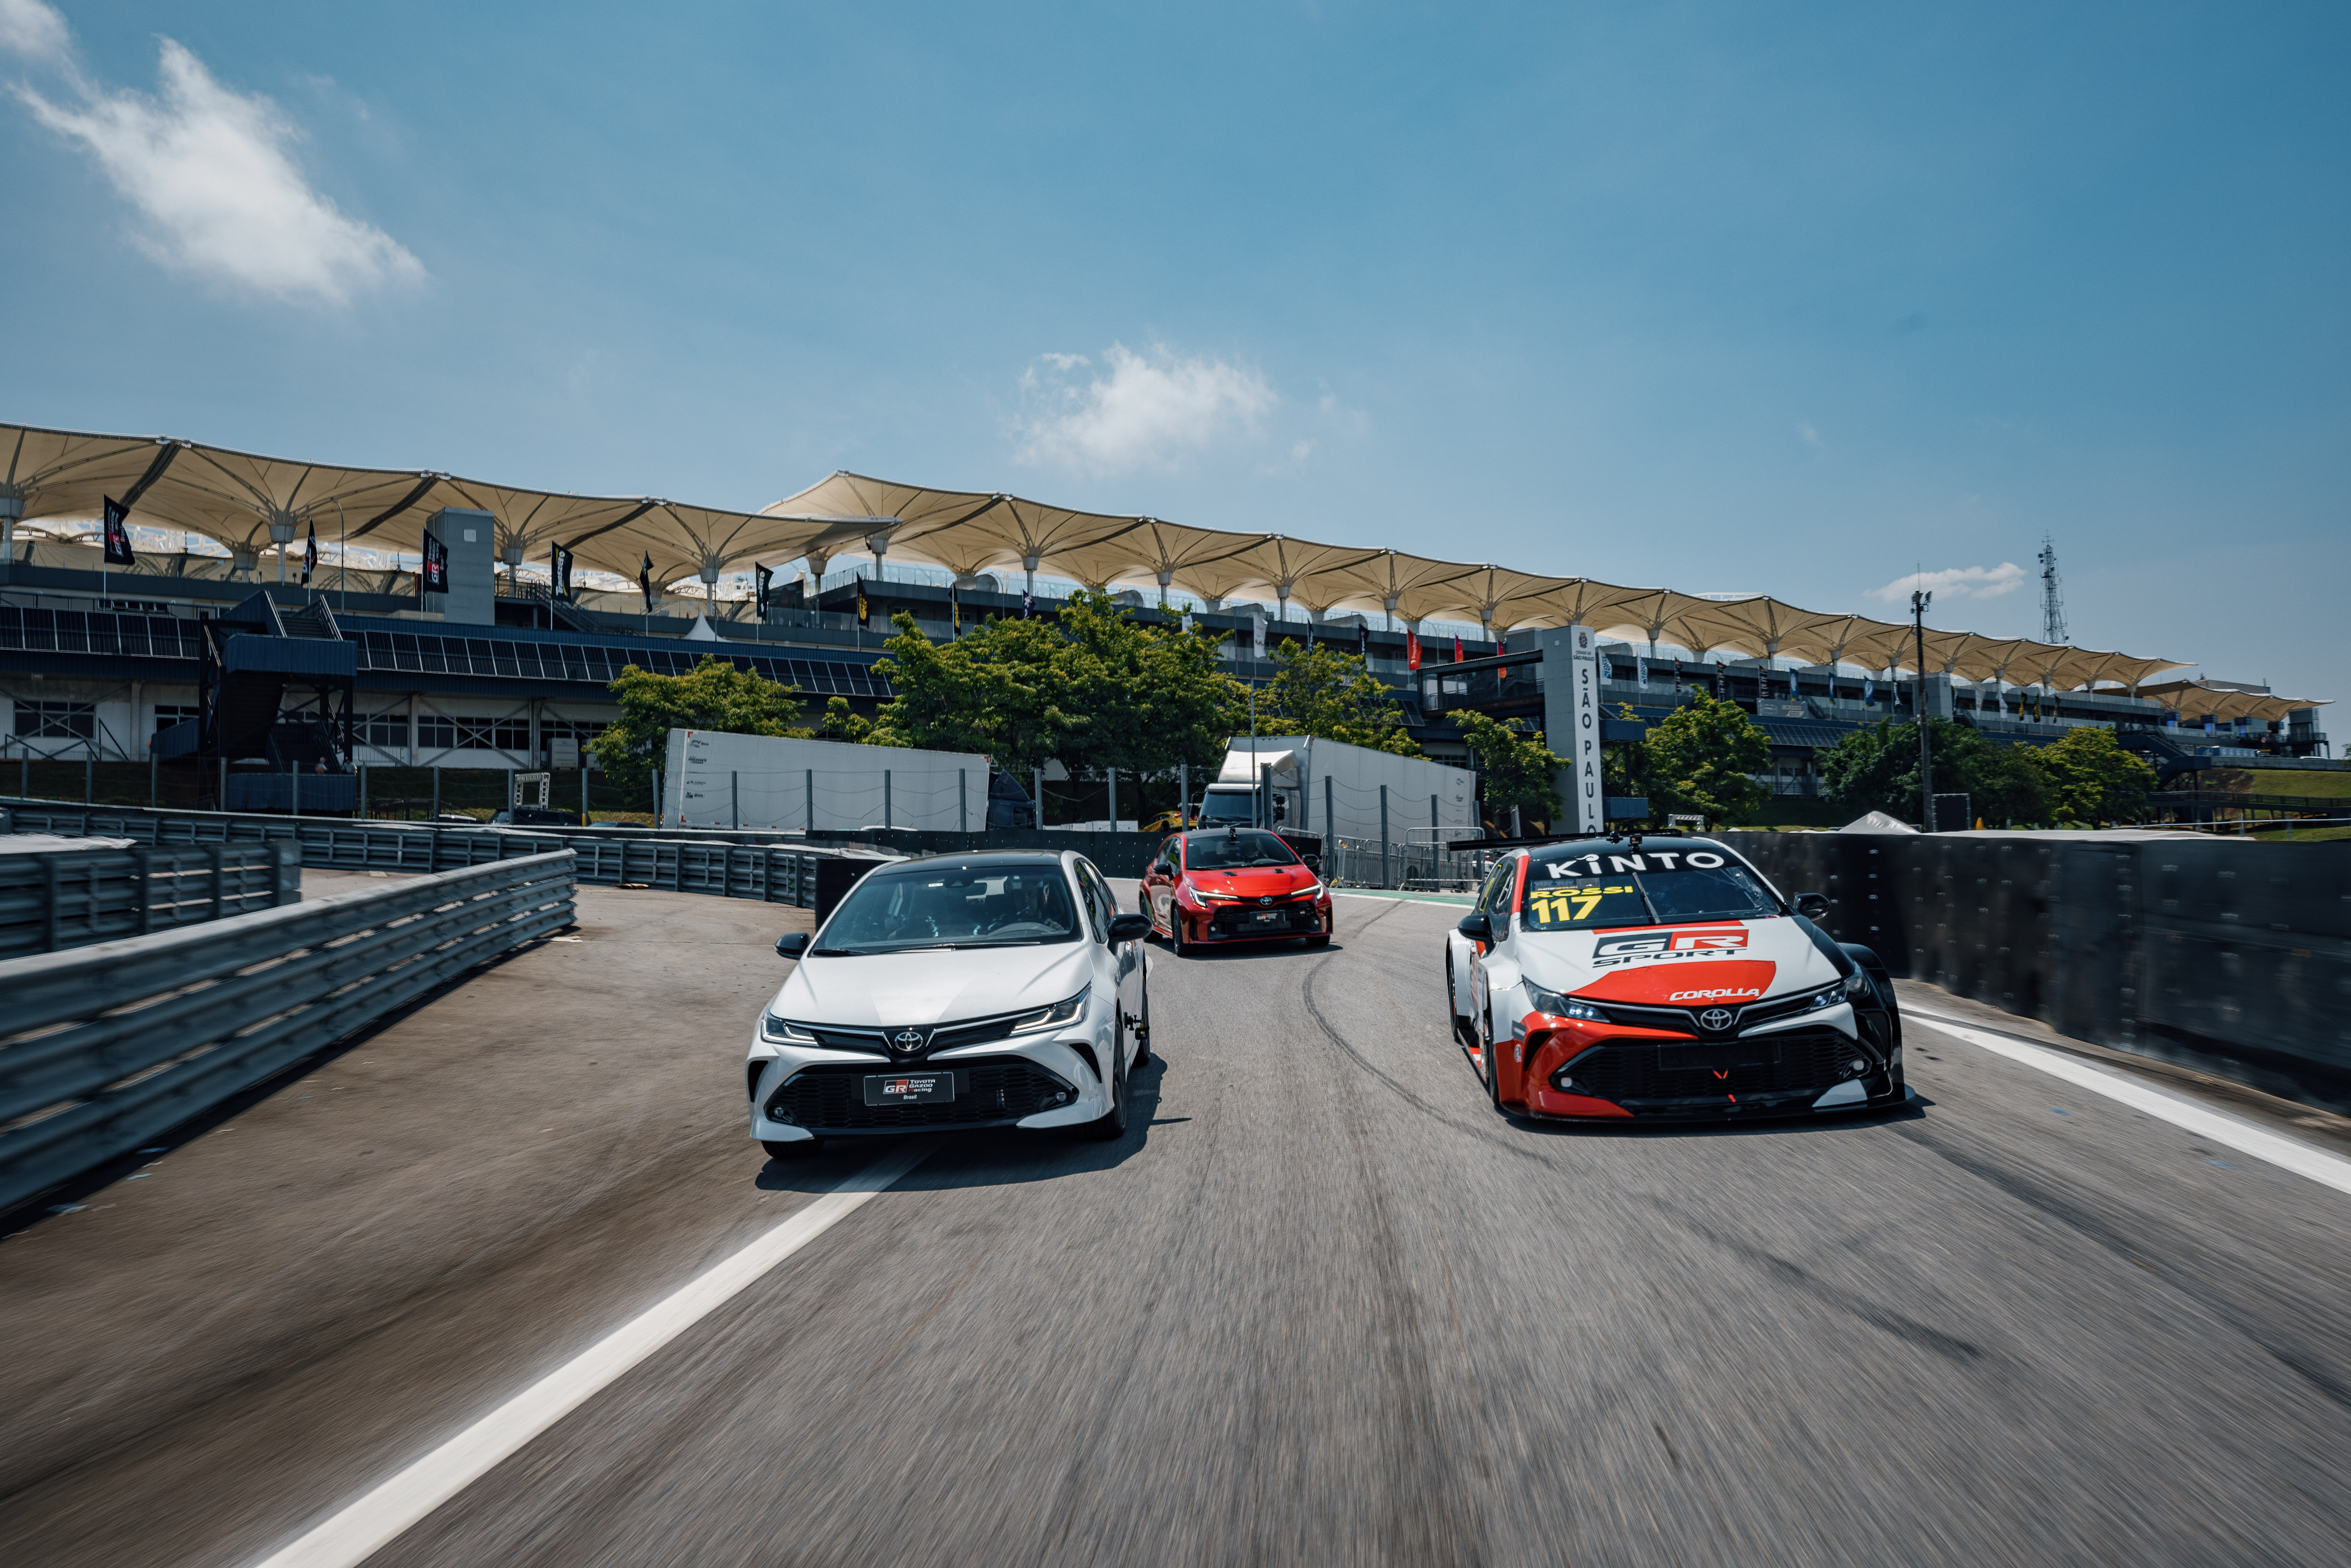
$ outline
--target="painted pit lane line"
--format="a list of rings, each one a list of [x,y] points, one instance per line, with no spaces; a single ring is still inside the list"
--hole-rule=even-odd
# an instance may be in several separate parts
[[[864,1167],[553,1371],[355,1499],[295,1540],[256,1562],[253,1568],[354,1568],[583,1403],[913,1170],[937,1145],[925,1142],[904,1146]]]
[[[2351,1195],[2351,1161],[2060,1052],[1967,1025],[1925,1009],[1905,1005],[1901,1016],[1926,1021],[1938,1031],[2104,1096],[2336,1190]]]

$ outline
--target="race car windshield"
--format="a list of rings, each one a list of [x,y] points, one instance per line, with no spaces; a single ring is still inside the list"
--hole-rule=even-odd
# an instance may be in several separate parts
[[[1259,830],[1242,830],[1235,831],[1196,832],[1186,836],[1186,865],[1188,870],[1227,870],[1298,864],[1298,856],[1277,835]]]
[[[1761,918],[1781,913],[1778,903],[1750,871],[1714,851],[1583,853],[1553,861],[1538,858],[1531,867],[1523,911],[1529,929],[1582,929],[1687,921]]]
[[[929,948],[971,948],[1025,946],[1077,940],[1077,918],[1067,883],[1058,865],[917,871],[868,875],[852,889],[826,925],[814,956],[862,956]]]

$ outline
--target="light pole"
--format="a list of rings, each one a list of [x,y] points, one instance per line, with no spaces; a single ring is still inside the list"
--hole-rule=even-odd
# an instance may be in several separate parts
[[[1923,649],[1923,613],[1931,601],[1931,592],[1914,590],[1911,597],[1914,618],[1917,724],[1918,735],[1923,831],[1935,832],[1929,735],[1924,682],[1926,672]]]

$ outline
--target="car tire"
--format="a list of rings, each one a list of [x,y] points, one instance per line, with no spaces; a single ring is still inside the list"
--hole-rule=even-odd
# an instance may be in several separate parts
[[[1484,1080],[1490,1102],[1497,1111],[1505,1110],[1505,1103],[1499,1092],[1499,1047],[1492,1036],[1489,1017],[1481,1017],[1479,1022],[1479,1043],[1484,1064]]]
[[[1110,1142],[1123,1138],[1128,1128],[1128,1108],[1126,1088],[1128,1074],[1124,1060],[1123,1043],[1122,1040],[1115,1043],[1112,1051],[1113,1075],[1107,1085],[1112,1102],[1110,1110],[1092,1122],[1083,1124],[1078,1129],[1079,1136],[1089,1141]]]
[[[820,1137],[806,1140],[788,1141],[762,1141],[761,1145],[769,1157],[778,1160],[790,1160],[815,1154],[821,1149],[822,1141]]]
[[[1180,913],[1171,908],[1170,925],[1170,943],[1172,955],[1179,959],[1196,955],[1197,944],[1188,943],[1184,935],[1184,921]]]

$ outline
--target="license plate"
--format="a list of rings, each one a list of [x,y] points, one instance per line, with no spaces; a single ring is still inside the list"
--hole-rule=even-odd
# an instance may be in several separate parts
[[[1268,910],[1254,913],[1255,923],[1261,925],[1269,925],[1281,923],[1287,919],[1284,912]]]
[[[1779,1042],[1772,1037],[1679,1045],[1661,1045],[1657,1048],[1658,1066],[1665,1072],[1700,1070],[1726,1071],[1737,1067],[1776,1064],[1780,1059]]]
[[[955,1075],[951,1071],[896,1075],[870,1075],[863,1079],[863,1099],[867,1106],[951,1103],[956,1097]]]

